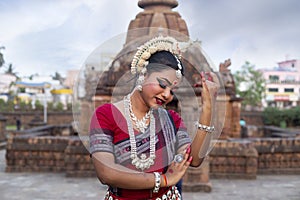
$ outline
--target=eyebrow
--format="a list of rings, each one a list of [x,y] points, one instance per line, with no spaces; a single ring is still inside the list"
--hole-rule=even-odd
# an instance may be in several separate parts
[[[169,85],[173,85],[172,84],[167,78],[160,77],[158,78],[165,80]]]

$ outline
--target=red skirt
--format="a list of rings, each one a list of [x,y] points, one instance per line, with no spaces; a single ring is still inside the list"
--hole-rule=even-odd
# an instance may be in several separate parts
[[[169,188],[169,189],[162,193],[156,193],[158,194],[152,193],[154,197],[144,198],[145,197],[140,197],[137,195],[136,195],[132,197],[121,197],[114,194],[110,191],[108,190],[104,199],[105,200],[181,200],[181,195],[180,195],[178,190],[176,186],[173,186]]]

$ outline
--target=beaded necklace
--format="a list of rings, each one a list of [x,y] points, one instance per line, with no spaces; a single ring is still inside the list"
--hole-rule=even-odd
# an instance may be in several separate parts
[[[144,169],[148,169],[150,166],[154,164],[154,160],[156,156],[155,153],[155,120],[153,114],[153,110],[151,109],[149,110],[150,122],[150,154],[148,158],[147,157],[145,153],[141,154],[140,158],[138,157],[137,152],[136,142],[134,132],[133,125],[131,121],[130,112],[131,103],[130,99],[130,95],[128,95],[124,97],[124,111],[128,127],[128,131],[130,139],[131,153],[130,157],[132,160],[131,164],[132,163],[137,169],[142,169],[140,170],[144,171]]]
[[[130,96],[129,99],[129,107],[130,117],[134,122],[136,127],[143,133],[144,133],[146,128],[147,128],[147,124],[146,123],[149,118],[152,111],[151,110],[151,109],[147,112],[145,116],[140,120],[138,120],[133,111],[132,106],[130,99]]]

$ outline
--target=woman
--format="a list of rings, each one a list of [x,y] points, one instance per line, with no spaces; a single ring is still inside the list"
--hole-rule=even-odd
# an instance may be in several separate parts
[[[137,76],[136,86],[131,93],[125,96],[123,100],[113,104],[105,104],[97,108],[92,118],[90,128],[90,151],[97,175],[101,182],[109,186],[105,199],[118,199],[122,200],[143,199],[182,199],[175,185],[182,178],[189,166],[200,166],[204,158],[199,155],[204,140],[206,135],[212,133],[214,129],[211,125],[212,109],[215,96],[209,93],[217,92],[218,88],[215,84],[207,84],[205,74],[201,72],[202,98],[203,108],[198,124],[198,130],[192,142],[179,114],[171,110],[166,110],[162,107],[172,101],[176,89],[181,81],[184,74],[184,68],[181,62],[177,42],[173,37],[157,37],[142,45],[135,55],[131,65],[131,72]],[[208,76],[211,81],[218,80],[214,74],[208,72]]]

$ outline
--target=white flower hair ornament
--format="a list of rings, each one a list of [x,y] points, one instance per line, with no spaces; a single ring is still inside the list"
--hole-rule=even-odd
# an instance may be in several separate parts
[[[146,43],[139,47],[132,61],[131,66],[131,72],[133,75],[140,74],[144,75],[146,72],[146,66],[148,65],[148,61],[147,61],[151,56],[153,54],[159,51],[168,51],[173,54],[177,61],[178,70],[176,70],[176,75],[179,80],[182,76],[182,66],[180,60],[181,57],[180,52],[179,45],[176,39],[172,37],[166,36],[168,37],[158,36],[146,42]]]

